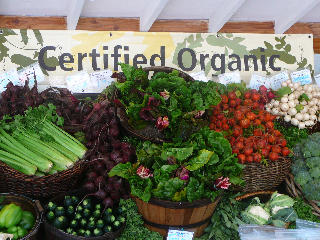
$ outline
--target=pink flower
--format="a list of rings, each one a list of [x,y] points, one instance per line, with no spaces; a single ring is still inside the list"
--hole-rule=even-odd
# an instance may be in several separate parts
[[[156,120],[156,125],[157,129],[162,130],[168,127],[169,125],[169,120],[167,116],[163,116],[165,117],[158,117],[157,122]]]
[[[168,100],[170,96],[170,92],[167,91],[167,90],[163,90],[165,91],[160,92],[160,96],[161,96],[166,100]]]
[[[150,170],[150,169],[147,168],[142,165],[140,165],[137,169],[136,174],[137,172],[137,176],[138,174],[141,178],[146,179],[150,177],[153,177],[153,175]]]
[[[184,167],[180,167],[176,172],[176,176],[180,178],[178,179],[185,180],[187,180],[185,181],[189,180],[189,170],[188,170]]]
[[[205,112],[206,111],[202,110],[200,111],[199,111],[196,113],[194,117],[197,118],[201,118],[202,116]]]
[[[224,178],[223,176],[219,178],[215,181],[215,187],[218,188],[224,189],[228,189],[231,184],[229,181],[229,178],[228,177]]]

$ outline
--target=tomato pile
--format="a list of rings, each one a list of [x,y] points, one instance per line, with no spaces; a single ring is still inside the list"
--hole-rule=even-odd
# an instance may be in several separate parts
[[[221,95],[222,100],[219,105],[212,107],[212,114],[210,117],[210,129],[220,132],[224,132],[232,147],[233,153],[237,154],[240,163],[260,162],[268,159],[272,161],[276,161],[282,156],[287,156],[291,153],[287,146],[287,143],[283,136],[278,130],[274,129],[274,122],[276,116],[264,110],[264,104],[261,102],[265,102],[264,95],[259,91],[253,89],[245,92],[242,98],[238,97],[235,92],[229,92],[228,95]]]

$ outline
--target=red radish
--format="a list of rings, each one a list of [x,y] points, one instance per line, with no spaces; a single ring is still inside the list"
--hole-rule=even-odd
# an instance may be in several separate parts
[[[291,152],[288,147],[284,147],[282,150],[282,152],[281,152],[283,156],[288,156]]]
[[[238,158],[241,164],[242,162],[242,164],[245,163],[246,158],[244,154],[238,154]]]
[[[228,99],[235,100],[237,98],[237,94],[236,96],[235,92],[229,92],[228,97],[230,98]]]
[[[279,157],[278,153],[272,152],[269,153],[269,158],[271,161],[275,161],[279,159]]]

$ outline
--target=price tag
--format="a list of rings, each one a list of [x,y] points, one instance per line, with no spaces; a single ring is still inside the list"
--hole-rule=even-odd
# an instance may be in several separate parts
[[[191,73],[190,76],[192,77],[196,80],[206,82],[210,81],[209,80],[206,76],[204,71],[199,71],[201,72]]]
[[[193,238],[194,232],[185,231],[181,230],[177,230],[169,229],[168,233],[167,240],[192,240]]]
[[[6,87],[9,82],[13,82],[11,83],[15,84],[19,82],[19,77],[16,69],[15,69],[8,71],[1,74],[0,75],[0,92],[2,92],[6,90]]]
[[[94,92],[96,93],[100,93],[102,91],[114,81],[114,80],[115,79],[111,78],[112,72],[111,70],[102,70],[104,71],[92,72],[90,75],[91,84],[92,84]]]
[[[304,70],[293,72],[292,71],[291,76],[292,82],[299,82],[302,84],[300,85],[310,84],[312,83],[312,79],[310,70],[308,69],[304,69]]]
[[[260,89],[258,88],[262,85],[266,86],[268,89],[268,78],[256,74],[252,74],[251,79],[249,85],[250,88],[258,90]]]
[[[70,75],[66,77],[66,81],[68,89],[73,93],[91,93],[93,88],[93,87],[91,84],[90,78],[89,74],[85,71],[81,71],[77,73],[76,74]]]
[[[240,83],[241,81],[241,79],[239,71],[235,71],[237,72],[230,72],[218,75],[219,81],[219,83],[227,85],[227,84],[234,83]]]
[[[280,73],[273,76],[269,78],[269,82],[268,80],[269,85],[273,90],[277,90],[277,89],[281,88],[283,82],[284,82],[290,79],[287,71],[284,71]],[[268,88],[269,88],[269,87],[265,86]]]
[[[22,86],[24,86],[26,81],[28,80],[29,82],[29,86],[30,88],[34,86],[36,80],[38,84],[39,84],[45,81],[45,77],[38,63],[36,63],[21,69],[23,70],[18,71],[19,77],[19,81],[16,83],[15,84]]]
[[[315,81],[318,86],[320,86],[320,74],[319,74],[315,76],[314,77]]]

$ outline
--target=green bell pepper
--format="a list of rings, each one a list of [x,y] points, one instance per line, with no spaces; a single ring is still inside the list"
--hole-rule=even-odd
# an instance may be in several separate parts
[[[25,229],[19,226],[13,226],[9,228],[8,228],[6,232],[14,235],[14,239],[13,237],[14,240],[21,238],[22,238],[27,235],[28,231]]]
[[[18,224],[21,220],[22,216],[22,212],[23,212],[20,206],[14,205],[16,204],[10,203],[12,204],[7,205],[1,210],[0,215],[0,227],[2,227],[9,228]]]
[[[23,211],[22,214],[22,218],[19,224],[19,226],[20,226],[24,229],[29,230],[34,226],[35,220],[35,219],[32,213],[28,211]]]
[[[19,229],[17,231],[19,239],[20,238],[22,238],[27,235],[28,231],[25,229],[21,227],[16,227]]]

